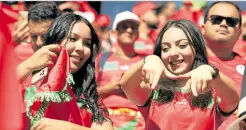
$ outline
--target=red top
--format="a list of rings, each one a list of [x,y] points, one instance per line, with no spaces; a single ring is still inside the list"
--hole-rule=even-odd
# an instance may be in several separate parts
[[[214,93],[212,98],[211,98],[210,102],[207,108],[202,109],[198,107],[195,107],[191,106],[190,93],[191,95],[190,91],[184,90],[179,91],[176,91],[176,94],[173,100],[173,101],[167,103],[157,104],[153,99],[150,106],[146,107],[139,107],[139,109],[144,116],[146,124],[146,130],[216,130],[217,125],[216,121],[218,116],[216,116],[217,110],[216,111],[217,105],[216,103],[217,97]],[[149,112],[147,111],[149,108]]]
[[[123,73],[127,71],[130,66],[136,62],[142,59],[142,57],[138,55],[128,60],[124,59],[120,56],[115,53],[112,52],[107,55],[108,54],[98,55],[100,56],[96,58],[100,59],[100,61],[96,60],[97,62],[97,71],[95,72],[100,72],[96,74],[96,76],[98,85],[101,87],[107,84],[114,78],[120,78],[123,74]],[[137,110],[137,107],[130,101],[125,97],[124,97],[117,95],[113,95],[113,94],[103,99],[103,101],[106,106],[106,107],[113,108],[128,108],[132,109]]]
[[[135,41],[134,46],[135,51],[139,54],[150,55],[151,55],[153,54],[155,45],[150,37],[148,40],[144,40],[144,39],[139,38]]]
[[[237,89],[237,90],[239,94],[241,93],[242,81],[244,70],[245,66],[244,68],[246,62],[244,58],[238,55],[237,55],[231,60],[222,60],[216,57],[213,57],[209,56],[208,58],[209,62],[217,67],[220,71],[221,72],[230,78],[235,82]]]

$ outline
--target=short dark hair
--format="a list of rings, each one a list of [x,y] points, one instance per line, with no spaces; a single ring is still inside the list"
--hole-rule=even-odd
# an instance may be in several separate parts
[[[211,8],[215,5],[219,3],[226,3],[232,5],[238,10],[239,16],[239,27],[241,27],[242,21],[242,11],[238,5],[233,2],[229,1],[219,1],[212,3],[207,9],[205,12],[204,19],[204,25],[205,23],[206,22],[208,18],[208,14]]]
[[[28,16],[28,21],[31,20],[35,21],[39,22],[37,21],[53,20],[59,16],[61,15],[61,11],[58,9],[57,5],[53,2],[41,2],[39,3],[38,3],[32,6],[29,11]]]

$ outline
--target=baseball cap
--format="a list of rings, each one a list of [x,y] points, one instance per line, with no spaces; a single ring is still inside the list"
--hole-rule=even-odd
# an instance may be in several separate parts
[[[150,2],[140,2],[135,5],[134,6],[132,10],[133,14],[134,13],[139,17],[141,17],[146,13],[151,10],[155,10],[154,9],[158,8],[158,5],[154,4],[156,3]]]
[[[139,23],[139,17],[135,14],[129,11],[125,11],[117,14],[113,23],[113,25],[112,29],[115,30],[116,30],[117,27],[119,23],[123,22],[124,21],[133,21],[137,23],[138,25]]]

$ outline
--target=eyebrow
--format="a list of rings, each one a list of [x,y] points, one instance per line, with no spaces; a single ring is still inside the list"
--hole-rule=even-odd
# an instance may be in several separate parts
[[[174,42],[177,43],[175,44],[179,43],[184,40],[188,41],[188,39],[181,39]],[[169,44],[169,42],[163,42],[160,44]]]
[[[91,40],[91,37],[82,37],[84,41],[85,40],[87,41]],[[81,37],[79,34],[73,33],[70,35],[75,35],[77,37]]]

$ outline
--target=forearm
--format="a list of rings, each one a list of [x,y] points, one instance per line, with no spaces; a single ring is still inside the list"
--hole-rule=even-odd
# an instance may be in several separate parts
[[[99,86],[97,89],[99,96],[103,98],[113,94],[122,95],[124,95],[123,91],[119,88],[121,87],[117,88],[115,88],[111,86],[110,85],[110,84],[103,86]]]
[[[225,112],[229,112],[233,110],[238,104],[239,100],[239,96],[237,92],[235,87],[236,87],[233,83],[233,81],[224,75],[220,73],[218,77],[212,82],[212,85],[214,89],[218,96],[221,100],[219,103],[219,106],[221,110]]]
[[[24,61],[18,65],[17,68],[17,72],[18,80],[20,81],[24,81],[33,71],[32,67],[25,61]]]
[[[140,87],[146,85],[142,80],[142,69],[144,64],[143,60],[140,61],[132,65],[127,72],[126,71],[121,79],[120,83],[122,87],[122,89],[128,98],[129,99],[135,104],[140,106],[144,104],[148,99],[151,92],[151,90],[146,87]],[[141,95],[141,96],[139,95],[140,93]]]

